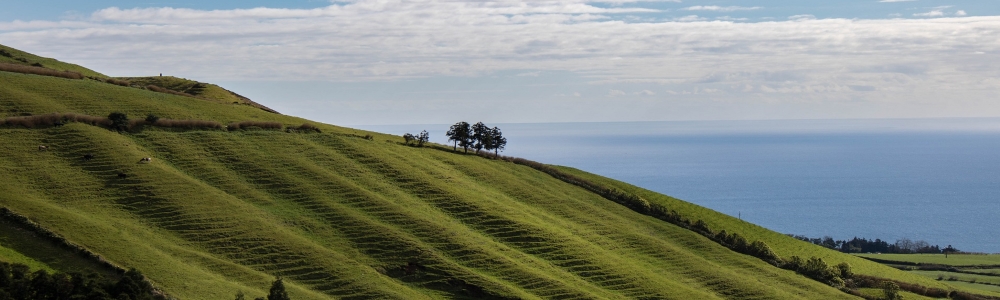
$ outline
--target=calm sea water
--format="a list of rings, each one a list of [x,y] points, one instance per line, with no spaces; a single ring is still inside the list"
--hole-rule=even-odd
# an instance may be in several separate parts
[[[505,154],[552,164],[565,165],[617,179],[701,205],[783,233],[801,234],[813,237],[831,236],[837,239],[860,237],[892,241],[908,238],[945,246],[949,244],[966,251],[1000,253],[1000,119],[908,119],[902,120],[741,121],[593,123],[498,124],[509,141]],[[355,126],[398,135],[427,129],[435,142],[446,143],[444,133],[449,125]]]

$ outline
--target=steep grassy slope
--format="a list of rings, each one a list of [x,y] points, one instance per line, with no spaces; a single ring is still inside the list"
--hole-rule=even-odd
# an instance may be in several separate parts
[[[151,77],[123,77],[118,79],[125,80],[134,86],[141,87],[152,85],[172,91],[189,95],[202,99],[227,104],[239,104],[253,106],[271,112],[276,112],[236,93],[223,88],[217,85],[169,76],[153,76]]]
[[[106,78],[107,76],[84,67],[77,65],[60,61],[52,58],[41,57],[30,53],[2,45],[0,45],[0,63],[9,63],[27,65],[34,65],[56,70],[76,72],[86,76],[102,78]]]
[[[180,131],[154,128],[126,134],[75,122],[65,126],[39,129],[0,127],[0,204],[120,266],[137,268],[169,294],[184,299],[227,299],[240,289],[252,297],[262,296],[275,276],[284,277],[294,299],[369,298],[476,298],[821,299],[854,298],[848,294],[746,255],[739,254],[689,230],[644,215],[526,166],[430,148],[400,146],[402,138],[321,124],[322,133],[290,133],[273,130],[230,131],[216,130]],[[212,120],[224,123],[246,120],[263,120],[298,126],[307,120],[265,112],[251,107],[165,94],[97,82],[0,72],[0,117],[65,112],[104,116],[116,110],[135,116],[154,114],[167,118]],[[818,256],[832,262],[850,262],[858,272],[939,287],[945,284],[801,242],[698,206],[598,176],[563,167],[567,172],[641,195],[644,199],[672,207],[713,227],[767,242],[782,256]],[[86,260],[55,248],[30,235],[7,230],[0,238],[0,260],[19,260],[50,269],[96,268]],[[138,163],[142,157],[153,157],[152,163]]]

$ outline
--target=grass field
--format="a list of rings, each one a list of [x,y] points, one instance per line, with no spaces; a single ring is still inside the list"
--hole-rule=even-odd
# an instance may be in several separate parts
[[[950,278],[954,278],[960,281],[972,282],[997,285],[1000,286],[1000,276],[981,275],[961,273],[942,271],[925,271],[915,270],[910,272],[932,278],[944,278],[944,280],[950,280]]]
[[[292,133],[276,130],[172,130],[155,128],[123,134],[79,122],[39,129],[0,127],[0,204],[123,268],[137,268],[170,295],[185,299],[228,299],[241,290],[251,298],[262,296],[275,277],[283,277],[293,299],[552,299],[851,299],[855,297],[821,283],[730,250],[690,230],[640,214],[586,190],[526,166],[438,149],[403,146],[399,137],[316,123],[323,133]],[[273,121],[292,127],[311,121],[262,111],[254,107],[152,92],[98,82],[0,72],[0,117],[65,112],[104,116],[116,110],[138,118],[152,113],[164,118],[210,120],[224,123],[248,120]],[[949,290],[948,284],[807,243],[681,200],[570,168],[559,170],[629,192],[708,224],[714,230],[725,230],[768,243],[780,256],[821,257],[832,265],[846,261],[859,273]],[[0,230],[0,260],[21,261],[57,270],[96,269],[90,262],[23,231]],[[152,163],[138,163],[142,157],[153,157]]]
[[[966,269],[966,271],[984,274],[991,274],[1000,276],[1000,268],[994,268],[992,269]]]
[[[885,260],[901,262],[927,264],[933,264],[955,266],[995,265],[1000,267],[1000,254],[991,254],[987,255],[975,254],[950,254],[946,258],[944,254],[856,254],[857,256]]]
[[[901,291],[899,294],[906,300],[930,300],[934,298],[927,297],[904,291]],[[884,297],[884,293],[882,289],[872,288],[865,288],[860,290],[861,292],[869,296],[876,297]]]
[[[948,282],[948,284],[971,291],[976,291],[976,293],[990,296],[995,297],[1000,297],[1000,286],[979,284],[975,283],[964,282],[958,281]]]
[[[107,76],[84,67],[50,58],[42,57],[2,45],[0,45],[0,63],[10,63],[27,65],[36,64],[40,64],[44,67],[61,71],[70,71],[79,73],[85,76],[89,76],[102,78],[106,78]],[[10,55],[10,56],[3,55],[4,52]]]

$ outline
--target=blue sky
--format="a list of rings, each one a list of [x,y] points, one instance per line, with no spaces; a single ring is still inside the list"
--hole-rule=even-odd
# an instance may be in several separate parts
[[[971,16],[1000,15],[1000,2],[993,0],[936,0],[896,1],[862,0],[834,1],[799,0],[787,1],[683,1],[616,3],[594,3],[598,7],[633,7],[656,8],[664,12],[640,14],[644,17],[667,19],[696,15],[707,18],[729,17],[736,18],[746,18],[748,22],[782,19],[797,15],[812,15],[818,18],[878,19],[896,17],[911,17],[915,14],[930,12],[939,9],[951,12],[962,10]],[[297,1],[277,1],[257,0],[235,1],[196,1],[186,0],[164,1],[121,1],[105,0],[83,1],[61,1],[44,0],[40,1],[13,1],[4,5],[5,9],[0,12],[0,21],[25,20],[53,20],[85,16],[97,10],[112,7],[128,8],[143,7],[179,7],[207,10],[223,10],[227,9],[265,7],[308,9],[328,6],[332,2],[319,0]],[[688,10],[696,6],[708,7],[710,9]],[[721,9],[711,10],[713,6]]]
[[[451,123],[458,120],[496,122],[540,122],[964,117],[1000,117],[1000,6],[998,1],[877,0],[857,1],[772,1],[556,0],[546,1],[502,0],[490,2],[458,0],[246,1],[194,1],[135,2],[99,1],[14,1],[0,11],[0,44],[87,66],[113,76],[170,75],[217,83],[283,112],[336,124],[384,124]]]

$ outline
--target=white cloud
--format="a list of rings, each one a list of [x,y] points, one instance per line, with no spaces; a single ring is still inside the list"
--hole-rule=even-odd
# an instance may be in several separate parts
[[[710,11],[729,12],[738,11],[753,10],[757,10],[762,8],[760,7],[753,7],[731,6],[718,6],[712,5],[710,6],[692,6],[680,9],[682,10],[695,11]]]
[[[965,16],[968,14],[963,10],[959,10],[953,15],[958,16]]]
[[[845,101],[859,96],[872,101],[945,101],[949,99],[994,99],[1000,88],[994,78],[1000,78],[1000,17],[978,16],[955,18],[874,20],[820,19],[807,15],[766,22],[726,22],[694,16],[667,22],[625,23],[621,14],[641,14],[649,10],[631,7],[602,7],[583,0],[559,1],[359,0],[316,9],[282,9],[200,10],[165,8],[131,9],[105,8],[85,19],[54,22],[33,21],[0,22],[0,40],[4,44],[83,65],[114,75],[177,74],[206,81],[306,81],[331,82],[384,81],[417,78],[470,77],[498,74],[533,76],[542,82],[554,74],[570,74],[594,87],[565,86],[539,94],[549,96],[576,90],[573,100],[631,95],[641,90],[724,98],[745,91],[791,101]],[[958,16],[953,8],[924,8],[941,11],[944,16]],[[745,98],[726,98],[731,101],[752,101]],[[601,84],[629,83],[627,87]]]
[[[799,14],[801,15],[797,15],[789,16],[788,19],[791,20],[795,21],[804,20],[814,20],[817,18],[813,15],[811,14]]]
[[[655,95],[655,92],[653,92],[649,90],[643,90],[638,92],[632,93],[635,95],[650,96]]]
[[[923,13],[914,13],[913,16],[920,17],[940,17],[944,16],[944,12],[940,9],[936,9],[931,11]]]
[[[714,18],[717,20],[726,21],[740,22],[750,20],[747,18],[738,18],[727,16],[720,16],[722,17],[718,17]]]
[[[690,15],[682,17],[672,19],[677,22],[692,22],[705,21],[708,19],[707,18],[696,16],[698,15]]]

